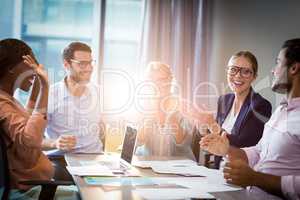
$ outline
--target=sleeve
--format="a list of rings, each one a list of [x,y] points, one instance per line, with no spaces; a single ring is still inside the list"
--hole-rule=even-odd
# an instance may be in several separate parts
[[[40,148],[42,143],[43,135],[47,122],[43,114],[35,112],[27,118],[19,112],[22,111],[17,110],[15,106],[10,103],[5,103],[0,106],[0,112],[3,114],[2,117],[4,121],[3,126],[4,129],[10,138],[13,142],[18,141],[18,143],[28,147],[35,148]]]
[[[281,189],[284,196],[288,199],[299,200],[300,198],[300,175],[295,176],[291,175],[287,175],[289,176],[282,176],[281,179]]]
[[[269,119],[271,115],[271,112],[272,108],[270,103],[268,102],[261,101],[254,106],[250,108],[252,110],[248,112],[248,113],[246,117],[246,121],[244,121],[238,133],[233,133],[228,135],[229,140],[231,145],[235,146],[236,147],[247,147],[256,145],[259,141],[263,135],[264,125]]]
[[[258,145],[252,147],[242,148],[246,154],[248,159],[248,163],[251,168],[255,168],[253,167],[257,164],[258,160],[259,162],[261,149],[260,147],[261,143],[256,144]]]
[[[178,127],[181,128],[185,135],[183,141],[181,143],[177,143],[174,137],[174,140],[175,144],[177,147],[186,146],[190,146],[192,138],[192,134],[193,126],[188,119],[184,118],[180,112],[175,112],[177,113],[174,113],[176,120],[177,124],[178,122]],[[166,121],[170,121],[169,119]],[[175,127],[177,127],[176,125]]]
[[[287,199],[300,200],[300,174],[296,175],[292,175],[282,176],[281,179],[281,189],[283,194],[286,198]],[[288,129],[291,135],[297,140],[293,141],[297,143],[295,143],[298,147],[300,144],[300,135],[299,126],[300,122],[299,117],[300,112],[292,112],[289,114],[288,123]]]

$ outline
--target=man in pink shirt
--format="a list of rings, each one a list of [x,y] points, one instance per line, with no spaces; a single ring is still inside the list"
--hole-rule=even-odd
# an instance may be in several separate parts
[[[300,199],[300,38],[285,41],[276,60],[276,65],[273,71],[274,79],[272,85],[272,91],[286,94],[286,98],[275,111],[268,122],[265,125],[263,136],[259,143],[255,146],[247,148],[240,149],[230,146],[225,132],[221,135],[215,133],[205,136],[200,143],[201,148],[217,155],[226,156],[230,159],[225,165],[224,170],[224,177],[228,183],[247,187],[250,195],[255,194],[254,198],[258,198],[256,194],[261,194],[260,199],[280,198],[289,199]]]

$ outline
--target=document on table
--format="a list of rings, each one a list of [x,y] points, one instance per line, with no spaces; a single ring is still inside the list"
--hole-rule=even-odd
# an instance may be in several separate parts
[[[198,198],[203,198],[207,199],[214,198],[214,196],[208,193],[212,192],[216,192],[233,191],[241,190],[243,188],[230,186],[220,183],[213,182],[205,178],[174,178],[168,177],[170,178],[152,178],[158,181],[159,179],[162,183],[164,181],[170,184],[175,183],[185,188],[178,188],[174,189],[170,188],[166,189],[167,188],[138,188],[135,190],[133,192],[145,199],[175,199]]]
[[[151,168],[153,164],[154,165],[156,166],[159,165],[197,165],[197,163],[195,161],[187,159],[182,159],[184,160],[170,160],[164,161],[152,160],[138,161],[134,161],[133,165],[137,167],[144,168]]]
[[[151,167],[154,172],[159,173],[170,174],[174,174],[186,176],[207,176],[212,174],[215,172],[203,166],[199,166],[195,161],[186,159],[184,160],[178,160],[158,161],[138,161],[134,163],[135,166],[144,168]]]
[[[208,193],[201,193],[201,192],[197,190],[185,189],[174,189],[166,188],[168,189],[162,188],[164,189],[142,189],[134,190],[133,192],[134,194],[139,196],[143,198],[141,199],[156,199],[165,200],[184,199],[194,198],[209,199],[214,199],[216,198],[212,195]]]
[[[116,176],[108,167],[101,165],[88,165],[86,166],[68,166],[66,167],[70,174],[74,175],[83,176]]]

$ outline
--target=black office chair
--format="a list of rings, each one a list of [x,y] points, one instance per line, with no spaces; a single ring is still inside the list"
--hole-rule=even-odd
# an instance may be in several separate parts
[[[199,143],[202,137],[199,131],[195,126],[193,129],[192,141],[191,145],[192,151],[195,157],[196,161],[197,162],[202,165],[209,168],[214,168],[214,161],[211,161],[211,157],[214,157],[214,155],[208,152],[201,149],[200,150],[200,145]]]
[[[201,136],[197,128],[195,126],[193,129],[192,137],[192,141],[191,145],[192,151],[197,163],[199,163],[200,155],[200,145],[199,143],[201,139]]]
[[[2,191],[2,193],[0,197],[1,200],[5,200],[8,199],[8,198],[10,187],[8,164],[6,150],[6,146],[3,137],[3,132],[0,128],[0,188]]]
[[[55,174],[53,179],[51,180],[22,180],[18,182],[25,185],[33,185],[31,186],[41,185],[42,189],[39,196],[39,200],[51,200],[54,198],[57,186],[62,185],[73,185],[74,183],[75,182],[69,180],[65,180],[64,177],[68,177],[68,173],[66,170],[66,168],[60,165],[54,164],[55,170]],[[2,195],[1,200],[5,200],[8,199],[9,191],[10,189],[9,184],[10,186],[9,177],[10,179],[9,173],[9,169],[7,157],[7,147],[4,141],[4,136],[5,138],[6,134],[2,128],[0,128],[0,188],[4,188],[4,191]],[[1,126],[1,121],[0,124]]]

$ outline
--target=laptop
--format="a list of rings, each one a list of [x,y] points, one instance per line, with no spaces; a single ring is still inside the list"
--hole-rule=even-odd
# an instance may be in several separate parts
[[[122,162],[126,163],[130,165],[132,161],[133,156],[136,143],[137,135],[137,130],[129,126],[127,126],[123,142],[121,156],[121,162]]]
[[[132,159],[134,154],[135,146],[137,138],[137,131],[136,129],[129,126],[127,126],[126,129],[122,145],[121,157],[116,159],[115,155],[111,157],[109,156],[103,160],[99,160],[95,161],[84,161],[86,160],[80,161],[78,160],[74,161],[70,160],[68,161],[69,165],[73,166],[92,165],[98,164],[103,165],[109,168],[116,175],[133,175],[138,174],[131,165]]]
[[[127,126],[126,129],[122,145],[121,157],[117,160],[103,161],[98,161],[99,164],[104,165],[108,167],[113,171],[120,170],[121,172],[131,168],[131,164],[134,153],[137,136],[137,131],[136,129],[129,126]]]

